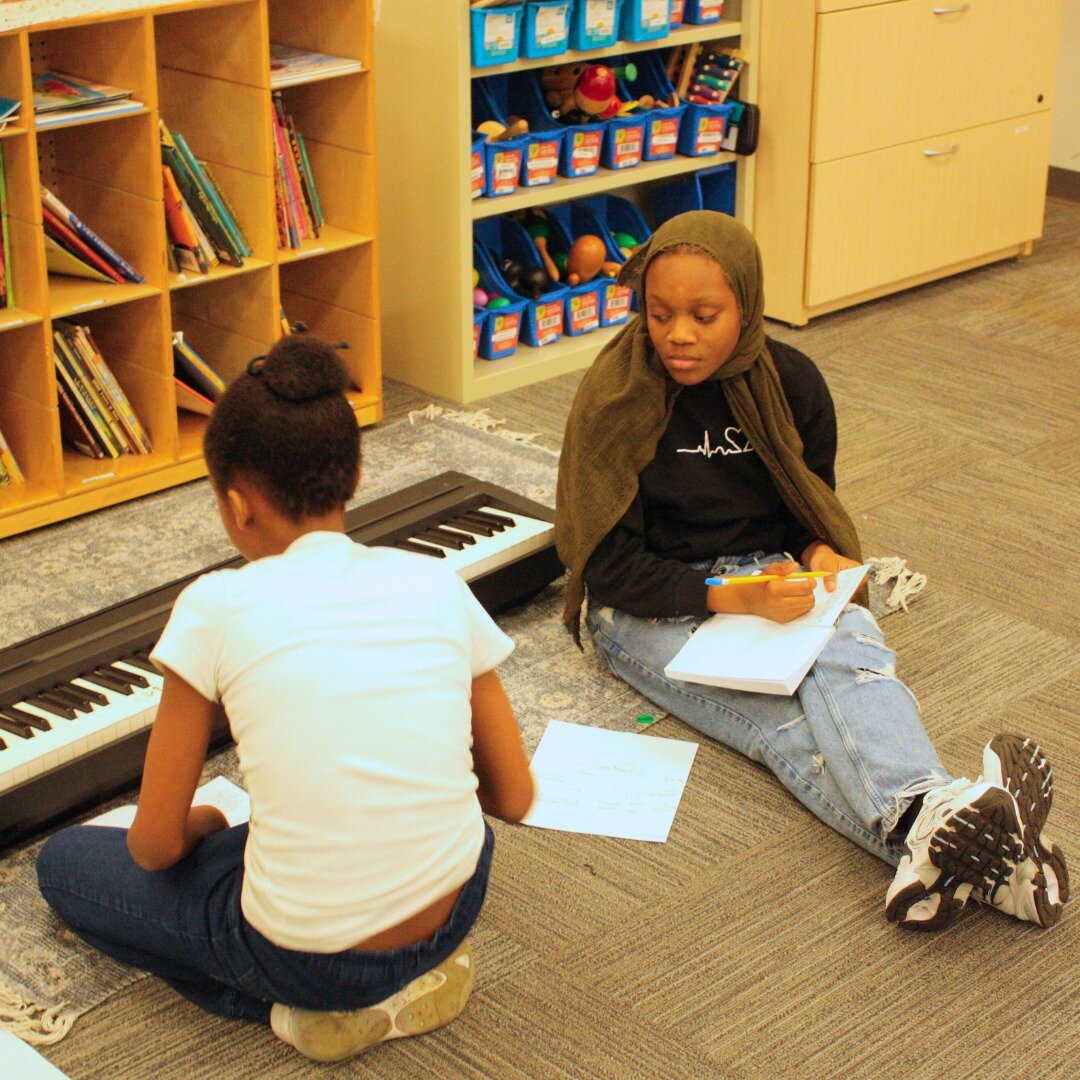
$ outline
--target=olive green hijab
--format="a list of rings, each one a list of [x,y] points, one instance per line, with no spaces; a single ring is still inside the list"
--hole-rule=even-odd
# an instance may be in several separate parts
[[[755,239],[745,227],[731,217],[714,211],[692,211],[666,221],[621,268],[619,282],[637,288],[643,312],[604,347],[581,382],[569,415],[560,459],[556,504],[555,536],[558,555],[570,571],[563,620],[580,645],[580,609],[586,593],[582,575],[589,557],[630,506],[638,490],[638,475],[653,458],[681,387],[669,377],[649,338],[646,318],[645,277],[651,261],[663,252],[686,244],[702,250],[719,262],[738,302],[743,327],[734,351],[713,377],[720,380],[733,415],[767,469],[788,509],[810,531],[847,558],[861,560],[857,531],[833,490],[804,464],[802,443],[765,340],[761,259]]]

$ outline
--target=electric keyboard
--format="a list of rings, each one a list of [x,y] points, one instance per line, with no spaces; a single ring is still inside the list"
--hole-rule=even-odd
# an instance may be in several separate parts
[[[193,574],[0,651],[0,848],[9,846],[59,818],[119,793],[139,778],[163,680],[148,657],[167,620],[178,593],[200,574]],[[464,578],[483,606],[493,614],[526,600],[563,573],[553,545],[553,511],[501,487],[455,472],[447,472],[347,512],[346,531],[354,541],[372,546],[391,546],[440,560]],[[227,719],[221,711],[215,724],[213,741],[216,745],[229,739]],[[243,557],[237,556],[207,569],[241,566]]]

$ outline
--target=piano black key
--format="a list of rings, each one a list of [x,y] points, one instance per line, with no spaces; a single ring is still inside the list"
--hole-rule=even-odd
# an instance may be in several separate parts
[[[103,669],[126,681],[130,685],[142,688],[146,688],[150,686],[150,681],[143,676],[136,673],[118,667],[114,664],[109,664]]]
[[[515,526],[515,519],[509,515],[484,509],[471,509],[465,512],[465,516],[474,516],[481,520],[486,521],[497,527],[505,529]]]
[[[47,694],[39,694],[26,699],[27,703],[52,714],[65,719],[74,719],[77,714],[73,707],[58,700],[53,699]]]
[[[425,555],[441,558],[446,558],[445,552],[440,549],[433,546],[425,545],[414,543],[408,540],[395,541],[392,546],[399,549]]]
[[[31,711],[21,708],[16,705],[12,705],[0,709],[0,713],[14,722],[21,724],[26,727],[37,727],[41,730],[50,730],[49,722]]]
[[[107,705],[110,699],[102,692],[91,688],[73,684],[68,685],[72,691],[80,694],[90,703],[96,705]]]
[[[152,674],[160,676],[161,673],[145,653],[134,653],[121,658],[126,663],[139,668]]]
[[[435,527],[436,531],[442,533],[448,533],[456,539],[467,545],[473,545],[477,542],[475,535],[463,530],[453,528],[448,522]]]
[[[68,704],[78,712],[85,713],[91,711],[91,704],[88,698],[73,687],[61,684],[50,689],[47,693],[52,698]]]
[[[114,676],[106,670],[99,669],[80,677],[81,678],[118,693],[129,695],[134,692],[132,687],[129,683]]]
[[[454,550],[463,550],[465,546],[464,542],[446,531],[437,529],[426,529],[416,534],[416,540],[432,543],[444,547],[448,547]]]
[[[450,526],[464,530],[480,536],[491,537],[495,535],[496,529],[490,525],[480,522],[463,518],[459,516],[447,522]]]
[[[28,739],[32,737],[33,733],[32,728],[28,725],[9,719],[4,715],[0,714],[0,729],[7,731],[12,734],[24,739]]]

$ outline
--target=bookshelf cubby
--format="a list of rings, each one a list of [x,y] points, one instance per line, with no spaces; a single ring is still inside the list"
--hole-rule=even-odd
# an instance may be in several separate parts
[[[341,353],[356,387],[348,394],[359,424],[375,423],[383,414],[374,187],[373,0],[329,0],[314,6],[288,0],[147,0],[123,12],[58,17],[0,33],[0,95],[21,101],[21,108],[0,132],[7,186],[7,212],[13,279],[13,303],[0,311],[0,425],[26,480],[0,487],[0,538],[69,518],[206,475],[200,447],[206,418],[177,408],[173,377],[172,335],[178,330],[227,382],[282,335],[282,317],[349,347]],[[153,442],[153,452],[96,461],[61,442],[52,347],[53,323],[61,319],[87,326]],[[241,266],[218,265],[205,275],[169,269],[161,169],[159,119],[183,135],[197,157],[206,163],[253,249]],[[308,150],[327,225],[297,250],[279,250],[275,206],[270,42],[358,60],[362,70],[288,86],[281,91]],[[114,284],[48,272],[40,196],[45,186],[145,276],[143,284]],[[52,69],[130,90],[142,108],[122,115],[84,120],[73,114],[58,124],[35,128],[31,75]]]

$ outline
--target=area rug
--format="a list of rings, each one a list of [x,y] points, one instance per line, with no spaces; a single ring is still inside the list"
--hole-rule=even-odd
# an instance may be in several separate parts
[[[0,606],[0,648],[231,557],[234,553],[218,519],[209,484],[200,481],[0,543],[0,555],[7,570]],[[91,951],[53,917],[37,892],[34,864],[40,840],[8,852],[0,862],[0,1021],[38,1044],[62,1038],[73,1020],[143,975]],[[484,410],[457,414],[430,407],[403,421],[363,433],[363,478],[355,505],[379,498],[448,469],[456,469],[551,506],[554,502],[558,454],[533,444],[529,435],[508,432]],[[563,584],[560,579],[524,606],[500,616],[499,622],[517,646],[499,671],[521,726],[526,747],[531,756],[549,720],[555,719],[624,731],[639,730],[638,716],[656,712],[647,701],[606,672],[590,650],[580,654],[561,624]],[[895,565],[882,564],[881,582],[872,591],[873,606],[880,615],[898,607],[923,585],[897,560]],[[227,749],[209,760],[203,780],[222,774],[239,782],[234,752]]]

